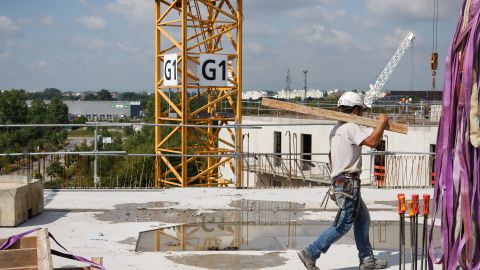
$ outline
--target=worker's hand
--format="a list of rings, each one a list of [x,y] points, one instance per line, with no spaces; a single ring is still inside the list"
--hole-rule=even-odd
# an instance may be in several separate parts
[[[386,123],[384,124],[388,123],[389,119],[387,115],[385,114],[379,114],[381,115],[377,115],[379,116],[377,117],[381,124],[382,123]]]

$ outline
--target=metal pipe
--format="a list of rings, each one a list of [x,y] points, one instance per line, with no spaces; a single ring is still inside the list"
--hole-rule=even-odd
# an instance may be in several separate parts
[[[99,184],[100,180],[98,176],[98,161],[97,157],[98,149],[98,127],[99,126],[95,125],[94,136],[94,177],[94,187],[97,188]]]
[[[293,137],[294,151],[294,172],[296,183],[296,188],[298,188],[298,180],[297,169],[298,165],[297,162],[298,162],[297,158],[298,148],[298,144],[297,133],[293,133]],[[300,170],[302,169],[300,168],[299,168]]]
[[[288,160],[289,164],[289,184],[291,185],[292,180],[291,177],[291,155],[292,157],[291,148],[291,133],[290,131],[286,131],[285,133],[285,137],[286,136],[288,132],[289,141],[288,139],[289,147],[289,156]]]
[[[62,151],[57,152],[35,152],[13,153],[0,153],[0,157],[5,156],[28,156],[26,155],[35,156],[60,155],[78,155],[91,156],[95,155],[95,152],[88,152],[82,151],[74,152]],[[125,151],[97,151],[97,155],[102,156],[106,156],[110,155],[115,156],[121,155],[130,156],[162,156],[181,157],[181,154],[129,154]],[[182,156],[207,157],[233,157],[235,154],[214,154],[210,155],[196,154],[192,155],[184,155]],[[291,155],[300,156],[304,153],[252,153],[258,155],[282,155],[280,156]],[[398,154],[421,155],[425,155],[429,154],[434,155],[434,153],[419,153],[397,152],[390,152],[389,154],[393,155]],[[309,155],[318,156],[328,156],[328,153],[308,153]],[[370,153],[362,153],[362,155],[370,156],[373,155],[380,155],[383,153],[368,152]]]

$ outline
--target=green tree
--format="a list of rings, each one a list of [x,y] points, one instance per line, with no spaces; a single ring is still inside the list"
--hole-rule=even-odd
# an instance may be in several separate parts
[[[53,160],[55,161],[52,161],[48,164],[46,169],[47,175],[53,178],[61,177],[63,175],[64,171],[64,167],[62,163],[58,160]]]
[[[37,124],[44,123],[46,117],[47,107],[43,100],[39,99],[34,99],[31,104],[28,114],[29,117],[28,122],[30,123]]]
[[[106,101],[110,101],[114,100],[110,92],[111,91],[109,91],[105,89],[101,89],[97,94],[97,100]]]
[[[56,124],[64,124],[68,123],[68,106],[61,101],[58,97],[54,97],[51,101],[49,105],[48,104],[46,121],[47,123]]]
[[[63,95],[62,94],[61,90],[54,88],[45,88],[43,92],[43,98],[47,100],[50,100],[56,97],[60,99],[61,99]]]
[[[26,123],[28,116],[28,108],[26,102],[26,94],[24,90],[11,90],[7,91],[3,91],[0,95],[0,123],[4,124],[21,123]]]
[[[97,100],[97,96],[95,94],[91,93],[87,93],[84,97],[84,100],[87,101],[93,101]]]

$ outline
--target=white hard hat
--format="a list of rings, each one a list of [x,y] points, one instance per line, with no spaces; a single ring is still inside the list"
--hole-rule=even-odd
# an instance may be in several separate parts
[[[359,106],[364,107],[364,101],[361,95],[357,93],[353,92],[349,91],[351,92],[346,92],[343,94],[341,96],[338,101],[338,107],[342,106],[346,106],[350,107]]]

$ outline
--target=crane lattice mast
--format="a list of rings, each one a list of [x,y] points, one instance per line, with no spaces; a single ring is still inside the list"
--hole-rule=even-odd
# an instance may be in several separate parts
[[[401,43],[394,54],[381,73],[375,83],[370,85],[370,90],[366,94],[364,102],[367,107],[371,107],[371,106],[378,96],[386,82],[402,58],[406,51],[410,46],[415,38],[414,34],[410,32],[407,35]]]

